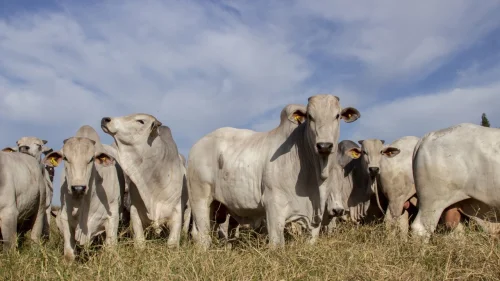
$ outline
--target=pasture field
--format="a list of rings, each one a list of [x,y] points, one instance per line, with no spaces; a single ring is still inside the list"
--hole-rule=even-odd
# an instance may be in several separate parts
[[[266,239],[246,232],[228,249],[221,245],[216,245],[207,252],[198,251],[190,240],[183,239],[180,249],[170,251],[166,246],[166,239],[157,239],[149,241],[143,250],[134,249],[131,238],[122,238],[115,250],[102,250],[98,246],[82,251],[73,264],[67,264],[63,258],[63,243],[61,235],[56,230],[54,222],[51,240],[40,246],[27,240],[18,252],[10,254],[0,254],[0,280],[500,280],[500,249],[497,239],[480,232],[467,229],[462,239],[450,235],[436,234],[428,245],[422,245],[417,241],[410,239],[405,243],[395,237],[388,235],[381,224],[373,226],[355,226],[341,223],[330,237],[323,235],[315,245],[308,245],[302,237],[289,236],[289,242],[284,249],[270,250],[265,247]]]

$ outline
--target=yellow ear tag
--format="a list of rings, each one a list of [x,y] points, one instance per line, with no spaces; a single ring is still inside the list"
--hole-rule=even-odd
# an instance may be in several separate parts
[[[352,158],[357,159],[360,157],[360,153],[356,152],[358,151],[352,150],[351,153]]]
[[[56,161],[54,157],[52,157],[50,158],[50,162],[54,167],[58,166],[58,162]]]
[[[299,122],[301,121],[301,117],[299,115],[295,115],[295,120]]]
[[[348,114],[348,118],[350,119],[352,115],[353,114]]]
[[[100,163],[104,163],[106,161],[107,157],[103,157],[105,156],[101,157],[98,159],[102,162]]]

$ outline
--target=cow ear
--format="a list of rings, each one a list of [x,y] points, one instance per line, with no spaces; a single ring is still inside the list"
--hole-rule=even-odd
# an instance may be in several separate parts
[[[299,125],[305,122],[306,118],[306,111],[301,109],[297,109],[299,110],[295,110],[293,114],[292,113],[291,118],[289,118],[292,123]]]
[[[400,152],[401,151],[397,148],[393,147],[388,147],[386,148],[385,148],[380,152],[384,155],[390,158],[391,158],[399,154]]]
[[[363,144],[364,140],[358,140],[358,142],[361,146]]]
[[[48,141],[46,140],[42,140],[43,145],[44,144],[47,144]]]
[[[347,155],[353,159],[357,159],[361,157],[361,153],[362,153],[360,149],[355,147],[356,148],[352,148],[345,153],[349,154]]]
[[[61,162],[63,158],[62,152],[54,151],[46,155],[43,161],[43,164],[50,167],[57,167]]]
[[[341,114],[342,119],[347,123],[350,123],[355,121],[360,118],[360,112],[355,108],[351,107],[347,107],[342,110],[340,116]]]
[[[4,152],[17,152],[18,150],[18,148],[16,147],[7,147],[1,150]]]
[[[42,152],[45,156],[46,155],[50,153],[53,152],[53,149],[48,147],[44,145],[42,147]]]
[[[385,140],[380,140],[383,145],[385,144]]]
[[[95,163],[105,167],[108,167],[115,164],[115,159],[107,153],[102,152],[96,154],[94,159]]]

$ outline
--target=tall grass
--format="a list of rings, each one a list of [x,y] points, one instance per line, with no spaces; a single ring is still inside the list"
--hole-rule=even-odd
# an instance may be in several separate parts
[[[76,261],[71,264],[64,262],[62,237],[54,227],[50,241],[41,245],[37,245],[26,241],[18,251],[10,254],[0,254],[0,280],[500,280],[500,249],[496,240],[483,233],[468,231],[460,239],[451,235],[436,234],[428,245],[424,245],[417,241],[410,239],[404,242],[387,234],[382,226],[357,226],[341,224],[330,237],[323,236],[316,245],[308,245],[303,237],[291,238],[284,249],[270,250],[266,248],[265,236],[256,236],[245,233],[237,240],[232,242],[232,250],[220,243],[206,252],[199,251],[190,240],[183,239],[181,248],[174,250],[168,249],[164,239],[149,240],[143,250],[135,249],[130,238],[123,238],[115,249],[104,249],[96,247],[81,251]]]

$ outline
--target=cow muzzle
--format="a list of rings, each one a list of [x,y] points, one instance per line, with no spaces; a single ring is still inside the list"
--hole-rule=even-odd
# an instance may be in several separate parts
[[[101,120],[101,128],[102,128],[104,132],[109,133],[110,133],[110,131],[108,127],[108,125],[111,121],[111,118],[109,117],[103,117]]]
[[[80,196],[84,194],[87,188],[86,186],[71,186],[72,193],[75,195]]]
[[[377,176],[379,172],[379,168],[377,167],[369,167],[368,169],[370,174],[372,177]]]
[[[28,153],[29,151],[29,146],[20,146],[19,149],[20,152],[23,153]]]
[[[316,145],[317,150],[320,155],[326,155],[324,156],[330,155],[333,149],[333,143],[329,142],[318,142]]]

